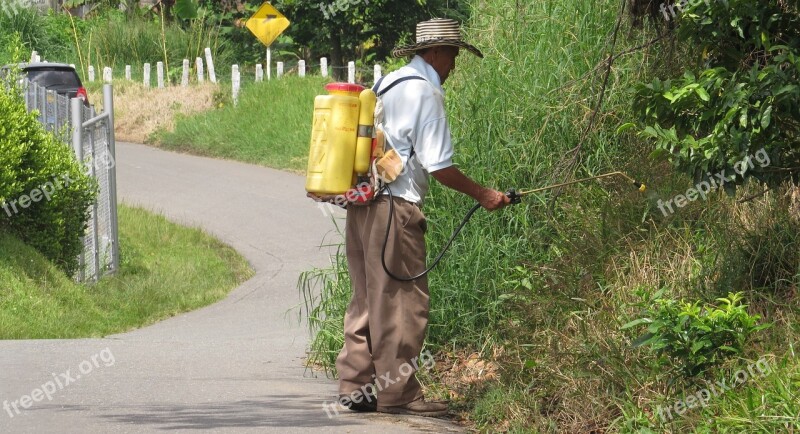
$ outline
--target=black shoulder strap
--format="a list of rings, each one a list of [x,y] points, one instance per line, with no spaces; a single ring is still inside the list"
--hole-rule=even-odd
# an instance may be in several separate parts
[[[424,78],[416,75],[412,75],[397,79],[383,90],[379,91],[381,85],[386,76],[381,77],[376,83],[373,88],[373,92],[375,92],[377,97],[381,97],[382,96],[397,85],[403,82],[410,80],[424,80]],[[409,158],[415,157],[415,149],[412,144],[410,155],[409,153]]]
[[[373,88],[373,92],[375,92],[377,97],[381,97],[382,96],[397,85],[403,82],[410,80],[424,80],[424,78],[416,75],[412,75],[404,77],[398,79],[384,89],[379,91],[381,85],[386,76],[380,78]]]

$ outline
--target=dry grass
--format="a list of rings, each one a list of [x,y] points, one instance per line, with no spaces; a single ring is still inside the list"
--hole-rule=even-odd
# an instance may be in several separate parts
[[[184,116],[209,110],[214,107],[215,95],[220,89],[217,85],[206,83],[187,87],[173,86],[162,89],[146,87],[138,83],[119,83],[114,85],[115,125],[116,138],[120,141],[143,143],[149,142],[152,134],[159,130],[173,131],[176,116],[180,115]],[[89,100],[94,102],[99,111],[102,104],[102,92],[99,88],[90,90]]]

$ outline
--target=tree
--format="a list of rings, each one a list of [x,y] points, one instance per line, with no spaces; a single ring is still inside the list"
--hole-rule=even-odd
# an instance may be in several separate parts
[[[272,4],[293,22],[287,32],[296,44],[309,47],[313,57],[328,56],[334,69],[334,77],[341,78],[343,71],[340,67],[344,66],[347,60],[361,57],[383,59],[389,56],[393,48],[406,36],[408,42],[417,22],[435,17],[455,18],[463,21],[468,15],[468,7],[464,1],[430,0],[321,0],[317,1],[295,0],[277,0]]]

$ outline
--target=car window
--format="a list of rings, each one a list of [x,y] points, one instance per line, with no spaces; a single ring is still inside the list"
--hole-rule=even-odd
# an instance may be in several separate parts
[[[75,71],[70,69],[48,68],[37,68],[35,69],[30,69],[26,71],[29,81],[36,83],[47,88],[56,87],[63,88],[67,87],[74,88],[82,87],[80,81]]]

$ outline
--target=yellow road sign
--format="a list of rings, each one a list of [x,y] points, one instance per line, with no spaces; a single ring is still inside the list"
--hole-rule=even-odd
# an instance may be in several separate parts
[[[288,19],[268,3],[263,3],[256,13],[245,23],[246,27],[264,44],[268,46],[288,27],[290,23]]]

